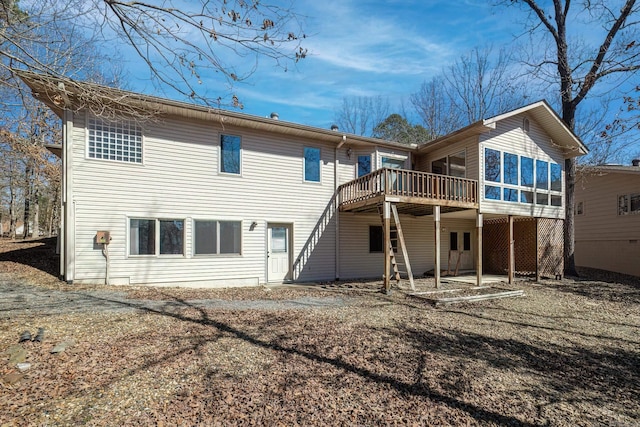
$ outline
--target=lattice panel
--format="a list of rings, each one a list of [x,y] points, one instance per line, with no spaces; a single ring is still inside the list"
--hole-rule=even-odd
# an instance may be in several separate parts
[[[514,221],[515,261],[515,273],[521,275],[531,275],[535,274],[536,268],[536,222],[535,218],[519,218]]]
[[[482,251],[483,255],[483,267],[484,273],[505,275],[508,270],[508,224],[506,220],[500,219],[492,219],[484,221],[483,228],[483,247]]]
[[[538,220],[538,232],[539,240],[538,245],[539,271],[541,276],[552,277],[563,274],[564,268],[563,248],[564,246],[564,228],[563,220],[542,218]]]

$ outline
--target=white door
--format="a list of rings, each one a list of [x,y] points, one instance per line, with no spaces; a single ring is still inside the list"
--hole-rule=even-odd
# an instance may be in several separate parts
[[[291,279],[291,253],[290,246],[291,226],[284,224],[269,224],[268,229],[267,260],[267,282],[282,282]]]

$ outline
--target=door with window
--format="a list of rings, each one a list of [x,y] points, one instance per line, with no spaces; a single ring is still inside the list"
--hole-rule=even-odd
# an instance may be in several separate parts
[[[269,224],[267,236],[267,282],[283,282],[292,279],[291,268],[291,224]]]
[[[405,165],[405,159],[385,157],[381,157],[381,164],[382,168],[397,169],[404,169]],[[396,172],[392,172],[390,177],[391,191],[403,191],[403,183],[398,181],[398,175]]]
[[[449,250],[448,259],[449,263],[448,267],[452,272],[456,270],[456,266],[459,262],[458,270],[470,270],[474,269],[474,261],[472,239],[472,235],[471,231],[451,231],[449,234]]]

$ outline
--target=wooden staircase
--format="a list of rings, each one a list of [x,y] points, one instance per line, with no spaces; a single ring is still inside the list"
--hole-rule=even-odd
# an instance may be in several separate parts
[[[392,278],[396,280],[396,285],[399,285],[402,275],[406,276],[410,284],[411,289],[415,291],[415,285],[408,254],[397,209],[395,204],[391,204],[390,233],[390,241],[384,243],[389,245],[390,263],[393,271]],[[380,215],[383,227],[384,227],[384,217],[381,206],[377,209]],[[399,248],[403,257],[399,259],[396,255],[396,252]]]

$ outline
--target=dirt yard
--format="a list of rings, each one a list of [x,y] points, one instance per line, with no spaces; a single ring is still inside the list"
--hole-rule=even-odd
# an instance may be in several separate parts
[[[377,291],[381,283],[342,283],[303,287],[203,290],[70,286],[55,280],[51,241],[16,242],[0,242],[0,426],[27,425],[465,425],[638,426],[640,421],[640,283],[625,277],[609,282],[592,279],[518,283],[510,289],[523,289],[526,296],[438,308],[399,289],[388,296]],[[35,334],[38,328],[45,328],[44,341],[17,342],[25,330]],[[423,291],[433,285],[426,278],[418,283]]]

